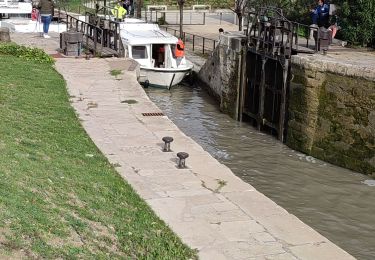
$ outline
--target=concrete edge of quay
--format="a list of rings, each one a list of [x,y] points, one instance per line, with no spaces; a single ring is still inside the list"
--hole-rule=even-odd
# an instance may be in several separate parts
[[[56,70],[62,74],[67,83],[68,92],[72,97],[72,105],[77,112],[84,128],[97,146],[111,162],[122,166],[116,168],[119,173],[186,244],[199,250],[200,259],[283,259],[354,259],[353,257],[281,207],[233,174],[230,169],[216,160],[198,144],[185,134],[166,116],[152,117],[142,116],[143,112],[161,112],[159,108],[151,101],[136,80],[135,71],[127,71],[125,65],[122,80],[114,79],[108,72],[119,59],[57,59]],[[182,151],[188,152],[190,156],[187,160],[188,169],[178,169],[176,153]],[[171,154],[163,152],[161,138],[167,135],[174,137]],[[130,104],[123,102],[130,99],[137,102]],[[96,107],[90,107],[94,102]]]
[[[297,65],[305,69],[310,69],[322,72],[329,72],[343,76],[364,78],[363,79],[375,82],[375,69],[374,64],[366,64],[366,62],[359,63],[353,64],[349,61],[339,60],[334,58],[330,56],[330,52],[328,55],[314,55],[314,56],[302,54],[292,56],[292,63]],[[359,54],[366,55],[361,52],[357,52]]]

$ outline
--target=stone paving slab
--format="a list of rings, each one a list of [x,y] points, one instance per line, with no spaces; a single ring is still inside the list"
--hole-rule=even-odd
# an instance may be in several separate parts
[[[190,247],[198,249],[200,259],[354,259],[351,256],[259,192],[255,188],[239,179],[225,166],[218,162],[189,137],[184,134],[165,116],[155,117],[145,117],[140,113],[161,111],[152,103],[137,82],[134,71],[123,71],[123,80],[117,80],[108,73],[113,67],[113,59],[93,59],[89,60],[77,59],[57,59],[56,68],[65,77],[73,106],[76,110],[86,131],[99,148],[115,166],[119,173],[146,201],[153,209]],[[176,153],[183,150],[190,154],[186,169],[178,169]],[[172,152],[163,153],[161,137],[168,134],[173,136]],[[133,99],[138,102],[134,104],[125,104],[120,101]]]
[[[345,76],[354,77],[360,77],[368,80],[375,81],[375,51],[355,51],[346,48],[342,48],[336,52],[333,50],[326,55],[316,54],[312,55],[306,54],[301,54],[292,56],[292,63],[302,67],[306,69],[312,69],[319,72],[329,72]]]

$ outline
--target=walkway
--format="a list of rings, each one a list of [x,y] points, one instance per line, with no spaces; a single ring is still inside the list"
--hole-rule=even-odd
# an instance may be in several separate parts
[[[318,233],[233,174],[228,168],[218,162],[189,137],[185,135],[165,116],[144,117],[141,113],[161,112],[149,99],[137,81],[132,61],[117,59],[90,59],[58,58],[55,67],[65,77],[72,104],[78,114],[83,126],[91,138],[123,177],[147,202],[160,217],[192,248],[198,248],[200,259],[355,259]],[[187,160],[188,169],[178,169],[176,154],[179,150],[187,152],[191,155]],[[162,152],[162,136],[174,136],[171,153]],[[116,79],[108,73],[113,69],[121,69],[123,73],[120,79]],[[50,50],[57,46],[57,37],[54,46],[46,46],[44,39],[40,38],[38,44]],[[26,42],[32,35],[23,33],[22,37],[12,37]]]

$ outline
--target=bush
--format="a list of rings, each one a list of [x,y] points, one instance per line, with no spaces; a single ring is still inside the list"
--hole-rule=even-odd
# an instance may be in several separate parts
[[[337,12],[339,24],[342,28],[339,32],[340,38],[354,45],[371,46],[375,46],[375,0],[342,0],[344,1],[335,0],[327,1],[325,3],[335,4],[337,8]],[[310,9],[316,7],[316,1],[308,0],[248,0],[247,3],[249,8],[256,8],[262,6],[275,6],[283,9],[284,14],[288,19],[305,24],[311,24],[309,12]]]
[[[22,58],[29,61],[35,61],[39,63],[43,63],[52,64],[54,63],[54,59],[43,51],[42,49],[28,47],[22,46],[12,43],[1,43],[0,46],[0,54],[9,55],[10,55]]]
[[[341,3],[343,4],[338,4],[340,8],[339,12],[339,16],[341,19],[341,25],[342,29],[341,33],[344,39],[351,43],[355,45],[360,45],[365,46],[370,45],[375,39],[375,0],[346,0]]]

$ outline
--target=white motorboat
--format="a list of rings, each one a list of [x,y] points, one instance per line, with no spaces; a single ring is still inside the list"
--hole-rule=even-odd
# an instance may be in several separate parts
[[[166,32],[161,30],[157,24],[151,24],[143,22],[142,20],[128,18],[120,24],[120,34],[123,45],[125,49],[125,56],[136,60],[140,65],[140,73],[139,82],[145,85],[159,86],[169,88],[180,83],[185,76],[191,72],[193,65],[185,59],[185,56],[176,57],[179,40],[174,36]]]

